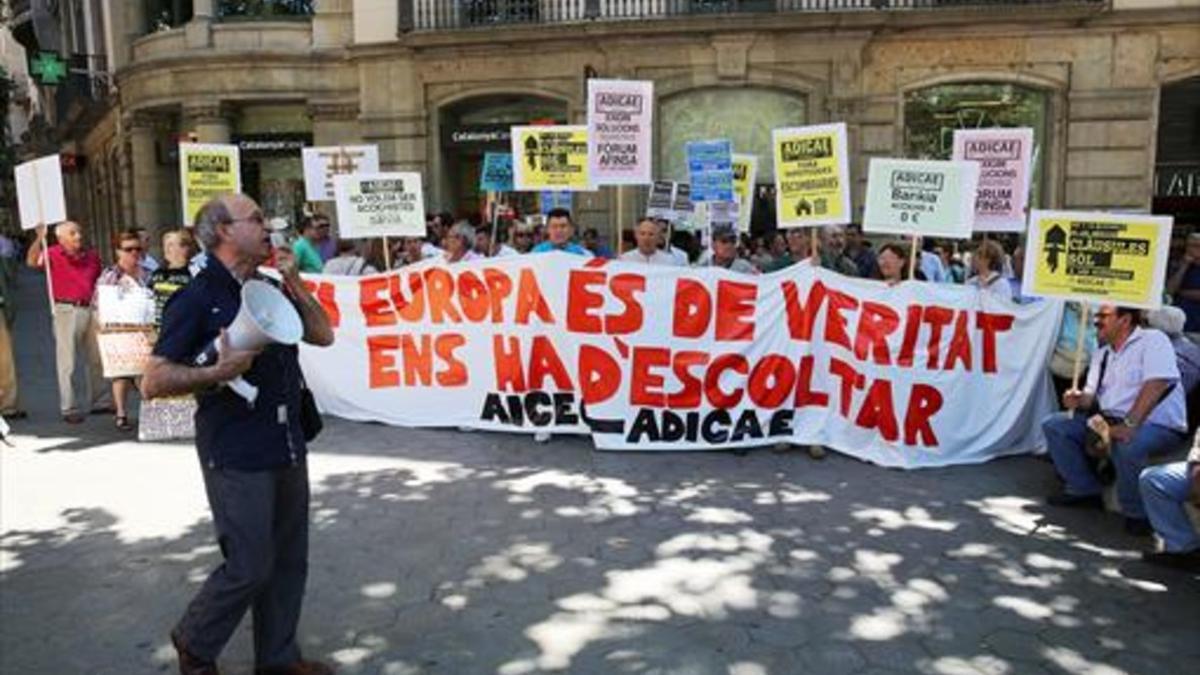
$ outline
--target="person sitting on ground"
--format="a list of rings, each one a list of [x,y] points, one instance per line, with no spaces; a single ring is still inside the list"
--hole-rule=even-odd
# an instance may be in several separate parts
[[[317,247],[318,243],[328,237],[330,225],[328,219],[319,214],[306,217],[301,221],[300,235],[292,245],[292,249],[299,265],[300,273],[322,273],[324,264]]]
[[[620,259],[624,261],[645,263],[650,265],[669,266],[680,266],[679,262],[677,257],[659,248],[662,237],[659,225],[652,218],[643,218],[634,229],[636,248],[622,254]]]
[[[546,239],[532,248],[531,253],[542,253],[558,251],[591,258],[593,254],[586,248],[572,240],[574,233],[574,223],[568,210],[560,208],[555,208],[548,213],[546,219]]]
[[[966,285],[976,288],[992,297],[1012,302],[1012,287],[1003,276],[1001,271],[1004,265],[1005,255],[1003,249],[998,242],[991,240],[985,240],[980,243],[972,258],[972,267],[975,274],[967,280]]]
[[[442,263],[454,263],[475,260],[482,257],[471,249],[475,239],[475,229],[465,220],[454,225],[443,237],[442,243],[444,252],[442,259]]]
[[[163,310],[168,300],[191,281],[193,277],[189,264],[196,251],[196,244],[191,232],[184,228],[167,231],[163,236],[162,241],[165,261],[165,265],[159,267],[149,275],[148,284],[155,297],[156,312],[155,321],[156,325],[160,325]]]
[[[1200,434],[1196,435],[1185,461],[1168,463],[1146,468],[1140,473],[1139,482],[1143,505],[1153,529],[1162,542],[1162,551],[1145,551],[1141,557],[1147,563],[1200,573],[1200,534],[1189,517],[1185,506],[1188,502],[1200,509]]]
[[[141,263],[143,249],[139,234],[132,229],[120,233],[114,238],[115,264],[104,270],[96,282],[96,292],[93,298],[93,307],[99,308],[100,288],[106,286],[118,286],[127,291],[147,290],[149,277]],[[133,377],[118,377],[110,379],[115,409],[115,426],[122,431],[132,431],[135,427],[128,416],[128,398],[130,393],[136,386]]]
[[[1046,499],[1051,506],[1103,508],[1102,483],[1088,455],[1107,456],[1115,469],[1117,493],[1128,534],[1148,535],[1151,531],[1138,488],[1138,479],[1149,457],[1172,451],[1185,439],[1187,426],[1184,396],[1174,352],[1165,333],[1139,327],[1140,310],[1102,303],[1095,317],[1100,345],[1092,357],[1084,390],[1067,390],[1062,404],[1077,413],[1072,415],[1052,414],[1041,423],[1055,469],[1064,482],[1063,491]],[[1105,446],[1089,439],[1089,429],[1098,423],[1092,412],[1094,402],[1107,425],[1111,442]]]

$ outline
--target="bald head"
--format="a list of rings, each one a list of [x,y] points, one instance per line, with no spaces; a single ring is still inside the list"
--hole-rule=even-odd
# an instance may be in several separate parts
[[[55,234],[57,241],[67,253],[76,253],[82,249],[84,244],[82,227],[76,221],[65,221],[55,226]]]
[[[638,223],[635,229],[635,238],[638,250],[642,255],[649,256],[653,255],[657,251],[661,236],[661,228],[656,222],[648,218],[644,218]]]

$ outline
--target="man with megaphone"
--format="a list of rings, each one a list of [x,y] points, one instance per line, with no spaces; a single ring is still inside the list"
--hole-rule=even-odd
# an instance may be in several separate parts
[[[301,281],[293,252],[285,246],[273,251],[282,278],[282,292],[256,272],[272,251],[260,207],[245,195],[225,195],[208,202],[197,215],[194,233],[208,251],[208,264],[191,283],[170,299],[164,310],[160,336],[145,372],[142,389],[148,398],[195,393],[198,403],[195,421],[198,454],[218,540],[225,561],[208,578],[171,634],[183,675],[215,674],[217,657],[249,608],[253,610],[256,674],[317,675],[333,672],[327,665],[302,659],[295,637],[307,572],[309,484],[306,465],[305,392],[296,341],[327,347],[335,339],[327,315]]]

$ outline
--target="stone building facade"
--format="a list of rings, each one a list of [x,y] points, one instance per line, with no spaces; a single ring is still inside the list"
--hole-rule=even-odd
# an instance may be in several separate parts
[[[1130,0],[988,3],[899,0],[849,0],[839,12],[813,0],[761,0],[720,3],[688,0],[323,0],[310,17],[231,21],[220,18],[216,0],[193,0],[190,20],[149,33],[143,3],[110,3],[105,22],[113,89],[101,113],[59,129],[62,148],[88,158],[84,170],[70,177],[72,206],[101,233],[126,224],[157,226],[179,222],[180,198],[174,146],[180,139],[243,144],[246,189],[285,218],[303,206],[298,146],[373,142],[379,146],[382,168],[424,172],[428,206],[466,212],[478,205],[477,164],[484,150],[505,147],[504,129],[511,124],[539,121],[583,122],[587,77],[649,79],[656,84],[656,173],[669,178],[682,171],[682,142],[699,137],[730,136],[737,150],[762,156],[764,190],[770,182],[770,128],[842,120],[849,126],[856,211],[860,208],[870,156],[938,156],[949,128],[1019,122],[1035,126],[1038,142],[1037,202],[1046,208],[1172,210],[1181,224],[1200,221],[1200,0]],[[605,191],[577,196],[575,206],[583,222],[607,229],[617,200]],[[630,223],[644,196],[624,200]]]

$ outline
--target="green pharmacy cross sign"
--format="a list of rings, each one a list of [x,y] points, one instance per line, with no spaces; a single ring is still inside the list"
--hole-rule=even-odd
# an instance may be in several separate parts
[[[65,79],[68,71],[66,63],[57,52],[41,51],[30,61],[30,72],[42,85],[57,85]]]

